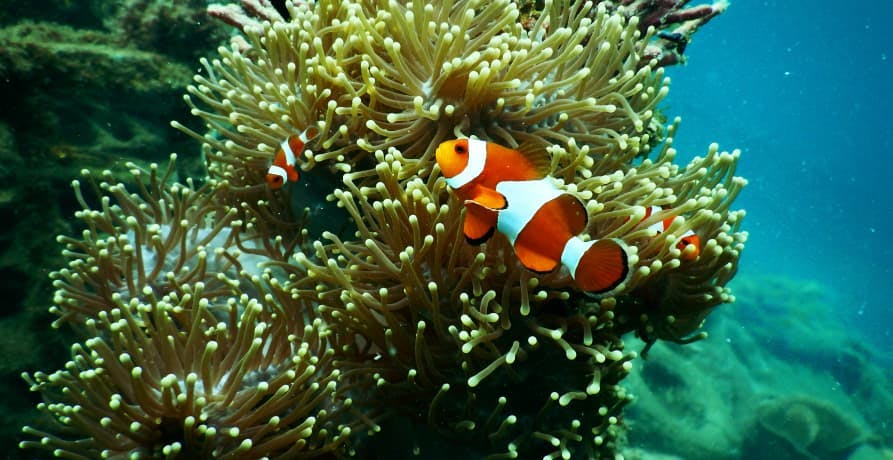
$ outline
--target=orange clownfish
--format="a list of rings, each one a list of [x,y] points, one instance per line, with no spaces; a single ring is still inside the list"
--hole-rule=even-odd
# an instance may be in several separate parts
[[[297,181],[300,177],[297,168],[297,157],[303,152],[305,145],[319,134],[318,128],[312,126],[307,128],[299,135],[291,135],[281,143],[279,148],[276,151],[274,159],[267,172],[266,181],[271,189],[278,189],[282,187],[286,181],[293,182]]]
[[[692,260],[697,258],[700,252],[700,240],[697,234],[690,229],[681,235],[675,247],[682,252],[682,259],[687,260]],[[649,226],[648,230],[654,230],[659,234],[667,230],[676,216],[672,215],[664,219]],[[643,220],[662,210],[661,206],[647,206]],[[685,250],[688,245],[695,247],[693,252],[686,253]]]
[[[580,289],[596,293],[607,293],[618,287],[627,277],[630,271],[626,245],[618,239],[606,239],[585,241],[578,236],[586,227],[588,219],[586,208],[577,197],[558,188],[553,178],[547,175],[549,160],[543,155],[530,155],[489,142],[473,139],[460,139],[441,143],[436,152],[436,160],[448,184],[463,201],[466,209],[463,231],[470,244],[482,244],[497,230],[508,238],[521,264],[532,272],[547,273],[564,264]]]

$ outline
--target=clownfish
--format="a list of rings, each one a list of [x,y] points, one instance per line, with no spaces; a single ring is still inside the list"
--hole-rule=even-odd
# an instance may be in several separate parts
[[[286,181],[293,182],[297,181],[300,176],[297,167],[297,157],[303,152],[305,145],[319,134],[319,130],[312,126],[307,128],[300,135],[291,135],[281,143],[279,148],[276,150],[274,159],[267,172],[266,181],[270,188],[275,190],[281,188]]]
[[[522,265],[533,272],[548,273],[564,264],[581,290],[600,294],[610,292],[626,280],[630,270],[626,244],[616,239],[606,239],[585,241],[578,236],[586,227],[588,219],[586,208],[579,198],[558,188],[553,178],[547,175],[549,162],[545,155],[530,155],[486,141],[473,139],[460,139],[441,143],[436,152],[436,160],[448,185],[464,203],[466,210],[462,231],[470,244],[480,244],[489,239],[497,230],[507,237]]]
[[[700,250],[700,241],[699,236],[692,230],[690,229],[681,235],[675,247],[682,252],[682,259],[687,260],[692,260],[698,257]],[[654,230],[659,234],[667,230],[675,218],[674,214],[660,221],[656,222],[648,227],[649,230]],[[662,211],[661,206],[647,206],[643,220],[647,219],[655,213]],[[685,249],[689,244],[695,248],[693,252],[686,253]]]

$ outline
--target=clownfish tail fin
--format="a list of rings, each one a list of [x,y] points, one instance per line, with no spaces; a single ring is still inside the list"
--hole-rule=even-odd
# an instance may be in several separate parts
[[[315,138],[319,135],[319,130],[316,126],[310,125],[300,134],[300,139],[305,143],[309,142]]]
[[[691,230],[689,230],[685,233],[684,233],[677,244],[677,248],[682,252],[681,258],[684,260],[694,260],[700,255],[700,237]],[[688,245],[692,247],[691,249],[687,249]]]
[[[575,236],[569,240],[562,254],[562,261],[569,269],[578,286],[583,290],[596,294],[603,294],[612,291],[627,279],[630,272],[630,265],[626,245],[621,240],[613,239],[594,240],[585,242]]]

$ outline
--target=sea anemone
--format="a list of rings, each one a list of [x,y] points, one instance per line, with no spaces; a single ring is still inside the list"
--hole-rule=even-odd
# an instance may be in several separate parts
[[[174,125],[202,142],[210,179],[202,186],[167,184],[169,176],[153,173],[137,195],[107,178],[95,186],[100,200],[96,210],[76,187],[87,229],[81,238],[62,237],[71,266],[57,273],[56,313],[92,337],[72,349],[73,359],[63,372],[28,377],[60,425],[60,436],[25,428],[41,441],[24,441],[23,447],[49,446],[71,456],[108,452],[285,457],[357,450],[396,456],[434,452],[501,458],[603,458],[615,455],[623,428],[622,409],[632,398],[620,385],[638,354],[627,349],[621,335],[632,330],[650,343],[658,339],[689,342],[714,306],[734,299],[725,286],[735,272],[746,234],[739,229],[743,213],[730,208],[745,181],[733,175],[739,152],[720,152],[717,145],[685,167],[674,164],[673,136],[679,122],[664,126],[658,108],[670,82],[648,51],[654,31],[600,3],[555,0],[522,24],[518,5],[508,0],[419,3],[326,0],[287,8],[292,20],[277,20],[246,29],[247,45],[220,49],[220,58],[207,61],[185,100],[209,129],[200,134],[175,121]],[[436,147],[445,140],[471,136],[527,151],[547,152],[558,186],[583,200],[590,219],[583,238],[618,238],[628,245],[631,276],[608,296],[581,293],[565,270],[540,275],[523,269],[506,238],[496,237],[479,247],[462,239],[463,204],[450,192],[433,158]],[[320,130],[300,163],[338,209],[312,215],[293,209],[291,187],[273,191],[264,185],[264,172],[281,140],[312,125]],[[698,248],[677,244],[690,231],[704,243]],[[659,234],[650,224],[669,219],[673,222]],[[324,231],[310,232],[310,216]]]

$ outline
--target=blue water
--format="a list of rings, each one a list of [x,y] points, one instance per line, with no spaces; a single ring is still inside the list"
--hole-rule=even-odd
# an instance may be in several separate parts
[[[687,50],[689,65],[669,70],[672,81],[667,113],[684,115],[677,141],[681,161],[704,153],[709,142],[718,141],[723,149],[739,148],[743,151],[738,173],[750,181],[736,203],[748,211],[744,226],[751,232],[739,273],[775,275],[821,282],[829,290],[840,320],[852,326],[854,334],[861,334],[893,363],[893,248],[893,144],[893,47],[888,19],[893,16],[893,2],[887,0],[848,8],[834,1],[737,1],[722,15],[699,31]]]

